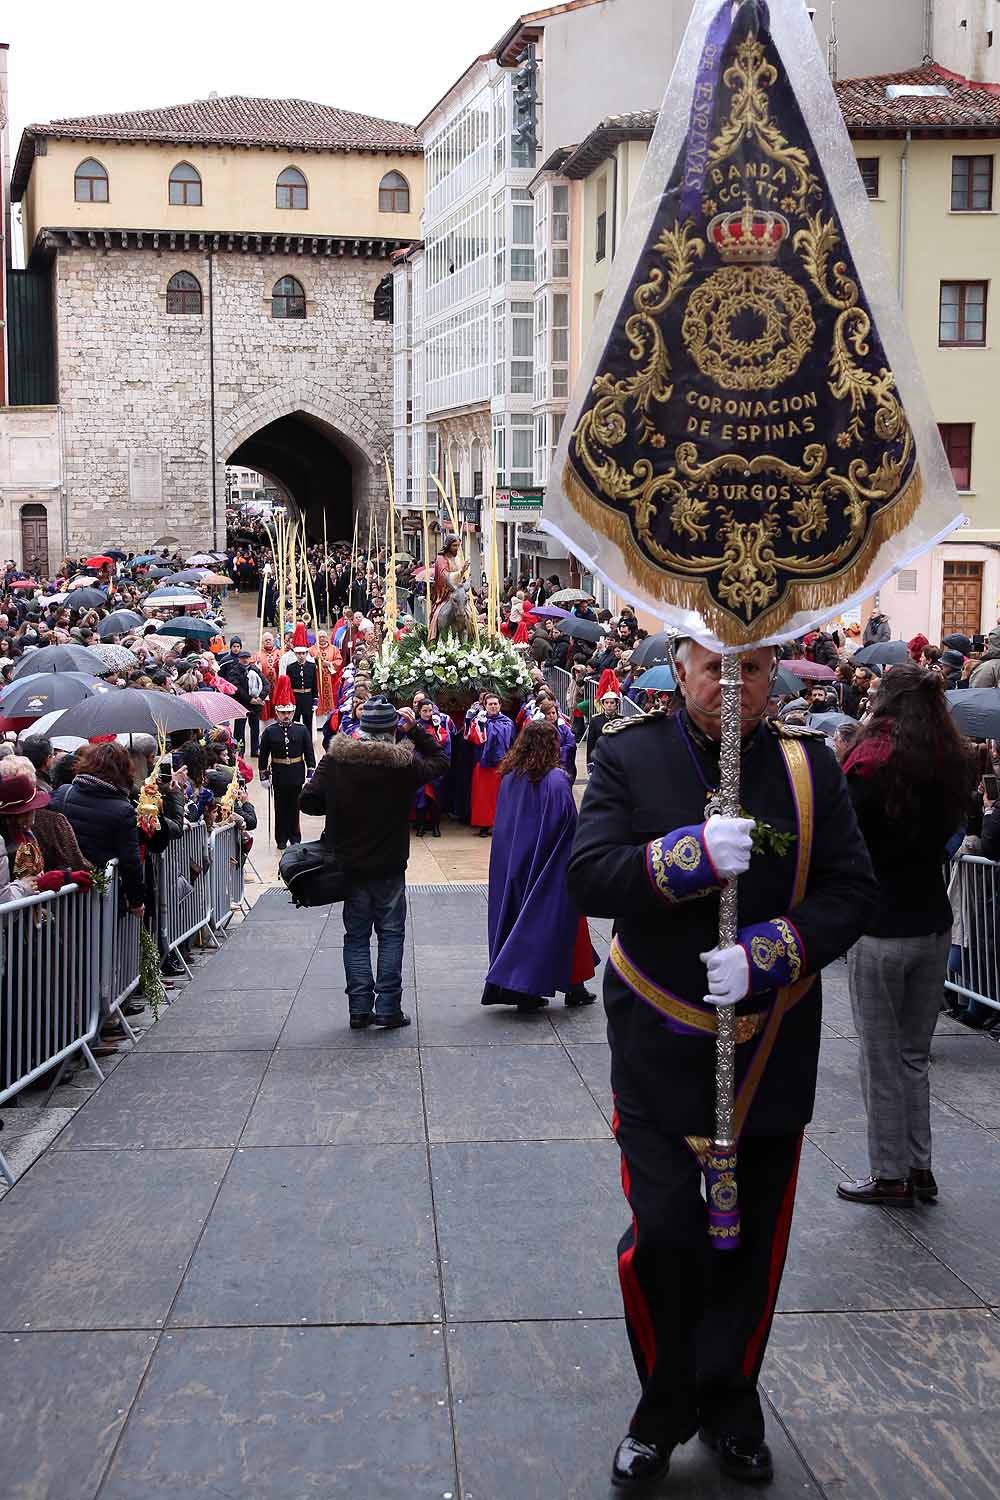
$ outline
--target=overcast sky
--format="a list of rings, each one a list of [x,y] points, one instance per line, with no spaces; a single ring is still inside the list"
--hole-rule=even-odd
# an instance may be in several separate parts
[[[478,54],[488,50],[528,6],[516,9],[517,0],[317,0],[275,6],[256,0],[204,0],[200,5],[150,7],[132,0],[49,0],[23,0],[0,7],[0,40],[10,43],[11,150],[14,154],[24,125],[62,117],[162,106],[205,97],[211,93],[305,98],[393,120],[416,123]]]

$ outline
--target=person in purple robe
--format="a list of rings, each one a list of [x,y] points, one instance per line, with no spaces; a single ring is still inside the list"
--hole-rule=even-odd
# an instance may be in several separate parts
[[[482,706],[470,711],[466,718],[464,736],[479,753],[472,771],[470,822],[479,829],[480,837],[490,837],[495,820],[497,798],[500,784],[499,767],[511,746],[515,732],[514,723],[502,710],[501,700],[496,693],[488,691],[482,695]]]
[[[577,742],[568,724],[560,713],[554,696],[542,700],[539,706],[539,715],[541,719],[554,725],[558,732],[560,744],[560,765],[570,779],[571,784],[575,783],[577,771]]]
[[[596,998],[583,983],[596,973],[588,926],[569,895],[566,876],[578,815],[570,781],[560,764],[560,744],[556,727],[545,720],[530,720],[499,767],[500,781],[489,873],[488,927],[490,962],[481,1004],[514,1004],[521,1013],[540,1010],[556,992],[563,992],[567,1006],[590,1005]]]

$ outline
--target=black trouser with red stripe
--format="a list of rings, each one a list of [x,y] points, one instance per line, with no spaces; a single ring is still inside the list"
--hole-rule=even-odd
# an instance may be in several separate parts
[[[763,1440],[764,1425],[757,1385],[785,1261],[803,1133],[768,1137],[744,1137],[739,1144],[738,1180],[741,1216],[741,1241],[739,1250],[716,1250],[709,1245],[700,1166],[682,1137],[665,1135],[631,1102],[616,1098],[615,1132],[622,1154],[622,1182],[634,1219],[619,1244],[618,1261],[628,1333],[643,1392],[629,1428],[634,1437],[669,1445],[686,1442],[700,1426],[756,1442]]]

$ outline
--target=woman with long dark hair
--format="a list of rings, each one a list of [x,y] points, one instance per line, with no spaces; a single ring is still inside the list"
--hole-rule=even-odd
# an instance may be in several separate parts
[[[934,1199],[938,1189],[932,1173],[929,1104],[929,1056],[947,968],[952,918],[944,877],[945,848],[965,818],[975,778],[974,762],[951,717],[941,676],[910,663],[889,668],[874,690],[872,711],[844,762],[849,790],[880,888],[880,901],[863,934],[848,955],[850,995],[859,1042],[861,1080],[868,1116],[869,1178],[840,1183],[837,1194],[851,1202],[876,1203]]]
[[[560,765],[560,743],[556,726],[545,720],[529,720],[499,766],[500,782],[490,861],[488,923],[490,962],[481,1004],[514,1004],[521,1013],[542,1009],[557,991],[563,992],[568,1006],[589,1005],[596,999],[583,983],[595,973],[588,924],[569,897],[566,874],[578,815],[569,777]]]

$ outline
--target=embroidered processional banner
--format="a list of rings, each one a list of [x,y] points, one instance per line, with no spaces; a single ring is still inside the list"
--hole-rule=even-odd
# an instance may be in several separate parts
[[[789,638],[832,614],[937,541],[962,520],[958,499],[876,243],[854,157],[801,0],[751,0],[722,4],[699,4],[651,148],[621,251],[557,455],[542,522],[627,597],[710,644],[741,646]]]

